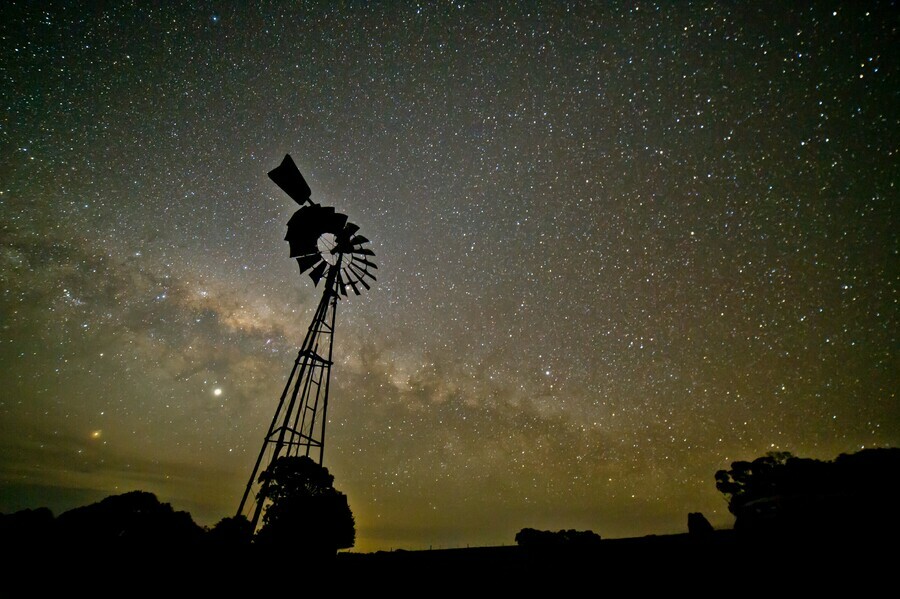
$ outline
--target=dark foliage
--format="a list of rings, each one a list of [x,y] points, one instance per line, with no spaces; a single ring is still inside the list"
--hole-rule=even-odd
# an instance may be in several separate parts
[[[743,461],[734,462],[731,469],[718,471],[715,476],[717,489],[725,495],[729,509],[736,517],[735,528],[742,531],[848,535],[871,534],[875,529],[898,531],[898,515],[894,504],[893,477],[900,469],[900,448],[864,450],[852,455],[841,455],[831,462],[795,457],[788,453],[772,453],[749,462]]]
[[[268,482],[267,497],[271,501],[263,515],[263,526],[257,534],[256,541],[261,545],[273,547],[288,547],[295,551],[314,556],[334,556],[338,549],[352,547],[355,541],[355,523],[346,496],[332,487],[334,478],[326,469],[307,457],[281,457],[260,476],[260,483]]]
[[[141,491],[133,491],[125,494],[108,497],[97,503],[73,509],[60,515],[56,520],[57,535],[63,543],[95,547],[144,549],[157,546],[184,547],[195,544],[202,538],[203,529],[194,523],[189,513],[175,510],[167,503],[160,503],[154,494]]]
[[[252,541],[253,533],[252,525],[248,519],[241,514],[240,516],[226,517],[219,521],[206,535],[206,541],[209,546],[218,549],[239,549],[248,547]]]
[[[0,545],[8,547],[19,547],[43,544],[51,540],[54,532],[55,521],[51,510],[45,507],[33,509],[27,509],[6,515],[0,514]]]

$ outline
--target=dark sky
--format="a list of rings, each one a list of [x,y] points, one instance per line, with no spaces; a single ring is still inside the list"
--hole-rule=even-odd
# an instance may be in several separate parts
[[[241,3],[83,3],[3,2],[0,17],[0,512],[47,505],[57,512],[133,488],[151,491],[206,525],[233,514],[319,294],[288,256],[285,224],[297,206],[265,176],[289,152],[310,184],[314,199],[350,215],[377,254],[379,280],[370,293],[340,303],[325,461],[357,516],[357,550],[511,543],[521,527],[591,529],[607,537],[684,531],[688,511],[703,511],[716,526],[733,521],[714,485],[714,471],[774,450],[827,459],[867,447],[900,445],[898,365],[898,14],[894,2],[542,3],[277,2]]]

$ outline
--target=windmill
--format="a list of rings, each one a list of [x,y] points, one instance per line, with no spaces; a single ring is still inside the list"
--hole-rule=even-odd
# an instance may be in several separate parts
[[[267,495],[268,481],[257,483],[263,461],[270,465],[281,456],[307,456],[321,464],[323,459],[336,310],[339,297],[348,297],[348,287],[357,295],[371,287],[366,279],[376,280],[371,271],[378,268],[370,259],[375,255],[373,251],[364,247],[370,241],[356,232],[360,229],[332,207],[324,207],[311,201],[311,190],[290,156],[286,155],[281,164],[268,173],[269,178],[301,206],[288,221],[286,239],[289,243],[290,257],[297,259],[301,274],[308,272],[316,287],[324,278],[323,293],[281,396],[244,493],[237,512],[238,517],[250,509],[248,517],[255,531]]]

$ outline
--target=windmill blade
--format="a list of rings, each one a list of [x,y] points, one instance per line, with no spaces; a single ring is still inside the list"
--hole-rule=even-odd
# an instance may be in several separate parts
[[[288,221],[285,240],[289,241],[291,257],[295,257],[313,253],[317,251],[316,243],[321,233],[321,221],[323,217],[327,217],[329,213],[328,209],[315,205],[307,205],[297,210]]]
[[[318,251],[315,251],[311,252],[306,252],[291,256],[293,258],[301,259],[310,256],[317,256],[321,257],[321,256]]]
[[[347,267],[353,275],[357,277],[357,279],[361,279],[365,272],[365,271],[357,266],[350,262]]]
[[[344,271],[347,281],[355,293],[356,295],[360,295],[360,292],[352,278],[349,274],[346,268]]]
[[[359,248],[352,250],[352,253],[362,255],[374,256],[375,254],[372,250],[364,248]]]
[[[312,254],[302,257],[298,257],[297,260],[300,270],[301,275],[307,270],[315,265],[322,257],[318,254]]]
[[[348,216],[344,214],[335,212],[331,215],[329,215],[325,221],[326,225],[325,230],[335,234],[340,235],[348,219]]]
[[[328,265],[324,260],[310,272],[310,276],[316,286],[321,279]]]
[[[377,269],[377,265],[365,259],[357,257],[355,254],[353,257],[353,261],[356,261],[371,267],[374,269]]]
[[[367,288],[365,289],[370,289],[369,285],[365,284],[364,277],[369,276],[374,281],[376,280],[375,276],[370,273],[366,270],[360,268],[352,263],[348,265],[352,270],[353,273],[357,276],[359,281]]]
[[[359,227],[352,223],[347,223],[340,232],[336,235],[338,242],[338,244],[347,249],[344,251],[348,251],[351,246],[351,238],[355,232]]]
[[[346,291],[346,286],[341,275],[340,271],[338,271],[337,276],[337,280],[340,290],[341,294],[345,296],[345,297],[348,295]]]
[[[357,245],[367,243],[369,242],[369,239],[361,235],[357,235],[350,240],[351,245]]]
[[[280,165],[268,173],[269,178],[295,201],[302,206],[308,201],[310,201],[311,191],[307,183],[292,159],[287,153],[285,157]]]
[[[289,254],[293,259],[315,254],[317,253],[315,245],[310,243],[308,240],[300,238],[292,238],[287,240],[289,243]]]

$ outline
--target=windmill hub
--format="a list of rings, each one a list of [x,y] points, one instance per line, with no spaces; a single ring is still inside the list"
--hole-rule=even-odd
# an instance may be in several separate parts
[[[332,233],[325,232],[317,239],[317,248],[322,257],[329,266],[336,266],[338,262],[338,253],[339,255],[337,240],[336,236]]]

